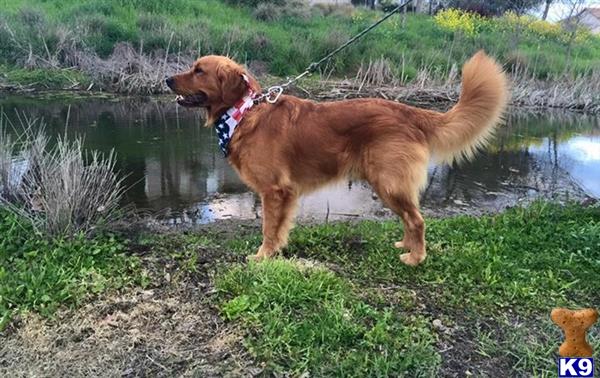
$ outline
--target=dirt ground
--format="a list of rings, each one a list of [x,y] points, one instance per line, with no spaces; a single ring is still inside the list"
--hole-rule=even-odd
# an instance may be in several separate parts
[[[212,267],[221,260],[236,257],[216,255],[211,251],[203,251],[195,274],[173,279],[177,273],[170,261],[158,259],[140,251],[146,268],[150,270],[155,286],[144,289],[138,288],[100,296],[77,310],[62,310],[51,320],[35,315],[26,315],[13,322],[0,336],[0,377],[89,377],[192,376],[203,377],[232,376],[241,377],[259,375],[262,370],[243,349],[241,333],[236,329],[224,324],[211,302],[214,291],[211,281]]]
[[[244,257],[222,248],[197,247],[194,270],[185,272],[173,258],[151,251],[149,246],[132,246],[133,253],[139,256],[152,284],[145,288],[130,288],[118,293],[107,293],[91,299],[77,309],[63,309],[50,319],[33,314],[22,315],[13,321],[0,335],[0,377],[155,377],[187,376],[202,377],[244,377],[269,375],[261,364],[254,360],[245,347],[243,330],[223,321],[215,304],[216,291],[213,278],[219,266],[243,261]],[[546,315],[522,319],[508,313],[505,319],[482,319],[448,309],[432,299],[431,293],[417,285],[398,287],[372,287],[366,282],[365,295],[374,290],[389,303],[399,300],[396,292],[411,293],[418,305],[414,310],[431,320],[438,337],[437,350],[443,358],[440,374],[450,377],[473,375],[464,366],[477,366],[476,372],[485,376],[495,376],[500,371],[511,371],[516,360],[503,353],[481,351],[476,341],[482,334],[494,335],[510,344],[512,338],[529,337],[529,330],[534,329]],[[259,220],[247,221],[225,221],[201,227],[220,239],[233,239],[260,232]],[[543,330],[534,332],[538,340],[560,340],[560,332],[547,320]],[[348,249],[356,249],[356,256],[360,259],[362,244],[349,240]],[[155,232],[169,232],[174,231],[158,224]],[[340,266],[327,266],[333,271],[341,271]],[[301,255],[294,256],[304,261],[310,257]]]

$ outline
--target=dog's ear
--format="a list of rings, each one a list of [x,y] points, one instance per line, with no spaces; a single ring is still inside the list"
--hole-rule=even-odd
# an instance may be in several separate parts
[[[235,104],[239,99],[243,97],[248,87],[248,85],[243,77],[244,73],[243,69],[241,67],[229,64],[221,64],[217,69],[217,75],[220,81],[220,87],[222,100],[225,105],[231,106]]]

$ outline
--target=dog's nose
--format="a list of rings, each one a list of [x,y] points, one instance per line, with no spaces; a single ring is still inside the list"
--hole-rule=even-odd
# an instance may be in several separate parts
[[[169,88],[174,89],[174,79],[173,77],[169,77],[166,79],[166,83]]]

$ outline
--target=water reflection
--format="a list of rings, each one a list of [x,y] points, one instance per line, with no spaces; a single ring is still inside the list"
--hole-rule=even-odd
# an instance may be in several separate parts
[[[585,191],[596,198],[600,198],[600,135],[597,131],[596,135],[578,136],[559,144],[556,148],[554,159],[555,164],[568,172],[572,179],[576,181]],[[544,149],[533,149],[533,152],[543,156],[545,153]],[[552,140],[547,142],[553,144]]]
[[[199,112],[178,108],[167,99],[53,99],[8,97],[0,100],[0,107],[16,121],[15,112],[23,112],[46,119],[48,131],[54,135],[64,134],[67,123],[67,135],[85,135],[86,147],[107,151],[113,148],[117,151],[119,171],[129,174],[125,182],[131,187],[124,200],[175,222],[206,222],[226,218],[256,218],[260,212],[259,203],[240,181],[235,173],[221,156],[212,128],[204,128]],[[441,214],[500,210],[507,206],[539,197],[552,198],[581,198],[587,195],[600,198],[600,129],[598,118],[564,113],[530,114],[514,113],[509,115],[507,125],[501,129],[492,147],[473,162],[456,167],[430,166],[429,182],[421,200],[427,213]],[[359,182],[348,182],[310,195],[302,200],[299,213],[302,218],[329,219],[388,216],[390,212],[383,208],[368,186]]]

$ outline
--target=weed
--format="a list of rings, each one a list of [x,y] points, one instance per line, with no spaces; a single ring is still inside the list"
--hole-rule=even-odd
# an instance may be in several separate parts
[[[46,316],[50,315],[61,305],[76,305],[89,296],[111,289],[118,289],[134,283],[143,284],[143,277],[138,260],[125,254],[125,244],[113,236],[106,235],[88,239],[81,234],[69,239],[48,239],[37,235],[27,223],[14,214],[0,210],[0,330],[14,314],[24,311],[32,310]]]
[[[121,197],[125,189],[115,170],[116,159],[112,151],[106,157],[95,151],[85,154],[80,137],[71,142],[59,137],[55,147],[49,148],[49,139],[44,133],[44,124],[38,120],[30,118],[25,115],[19,118],[21,122],[21,130],[15,131],[19,143],[15,143],[9,134],[1,130],[6,128],[5,123],[14,127],[3,114],[0,114],[0,160],[0,191],[0,204],[22,216],[40,233],[51,236],[70,236],[80,233],[88,234],[117,220],[122,214],[118,208]]]

